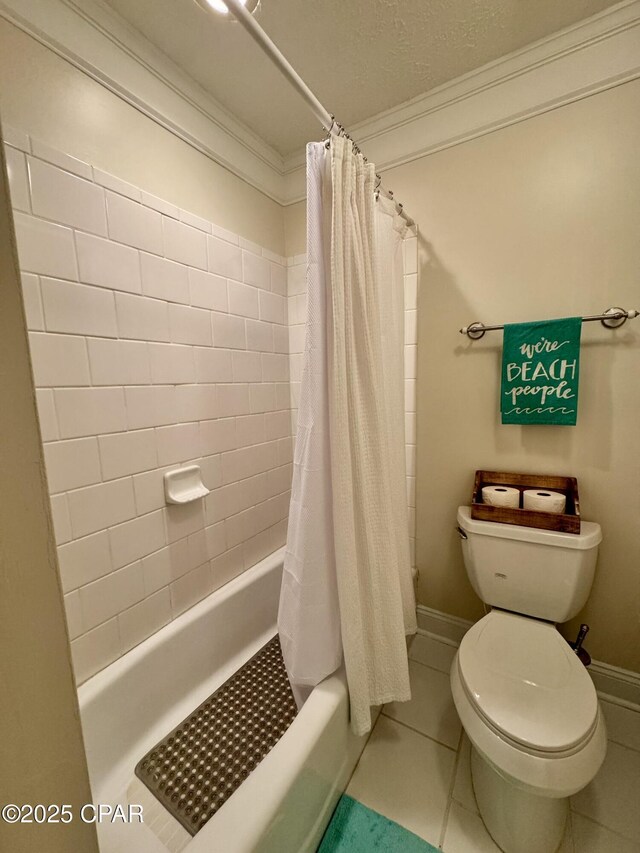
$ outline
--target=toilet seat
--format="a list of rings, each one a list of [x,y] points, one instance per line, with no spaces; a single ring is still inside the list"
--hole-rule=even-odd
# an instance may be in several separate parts
[[[469,630],[462,641],[457,658],[458,671],[463,689],[475,711],[489,728],[504,740],[523,751],[549,758],[566,756],[578,750],[592,737],[598,721],[598,704],[595,688],[585,668],[553,624],[503,611],[493,610]]]
[[[585,787],[594,778],[606,755],[606,728],[602,711],[598,708],[595,729],[580,745],[571,750],[560,752],[545,752],[528,749],[502,733],[481,714],[477,703],[470,698],[469,692],[462,682],[459,661],[460,651],[458,651],[451,667],[451,686],[453,699],[464,729],[474,747],[487,763],[518,788],[537,795],[554,798],[568,797]]]

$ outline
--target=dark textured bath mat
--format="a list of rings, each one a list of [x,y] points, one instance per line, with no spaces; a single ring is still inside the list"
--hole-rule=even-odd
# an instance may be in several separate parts
[[[247,777],[283,735],[296,715],[297,709],[285,668],[277,635],[205,701],[196,710],[143,757],[134,772],[172,815],[193,835],[207,822]]]

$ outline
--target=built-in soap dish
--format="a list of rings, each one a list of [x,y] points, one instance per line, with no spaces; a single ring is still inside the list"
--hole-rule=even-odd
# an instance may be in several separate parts
[[[207,495],[210,490],[203,484],[201,470],[199,465],[190,465],[164,473],[164,485],[166,501],[170,504],[183,504],[197,500]]]

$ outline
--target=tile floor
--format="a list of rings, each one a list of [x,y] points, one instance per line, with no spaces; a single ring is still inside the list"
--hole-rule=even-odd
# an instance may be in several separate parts
[[[500,853],[478,815],[470,779],[470,745],[462,730],[449,689],[449,669],[457,648],[427,636],[418,634],[411,645],[410,660],[413,698],[410,703],[385,705],[346,791],[349,795],[415,833],[447,853]],[[590,786],[572,798],[571,819],[560,853],[640,853],[640,708],[603,700],[602,705],[606,717],[609,739],[607,757],[601,771]]]

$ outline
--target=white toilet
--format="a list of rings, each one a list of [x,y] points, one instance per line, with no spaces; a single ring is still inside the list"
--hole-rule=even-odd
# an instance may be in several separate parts
[[[459,507],[457,519],[466,569],[476,594],[494,609],[467,631],[451,668],[451,684],[455,705],[472,746],[472,780],[479,811],[492,838],[505,853],[555,853],[565,831],[570,796],[585,787],[594,778],[606,755],[606,728],[593,683],[581,661],[554,626],[575,616],[589,597],[602,532],[598,524],[583,521],[578,535],[472,519],[469,507]]]

